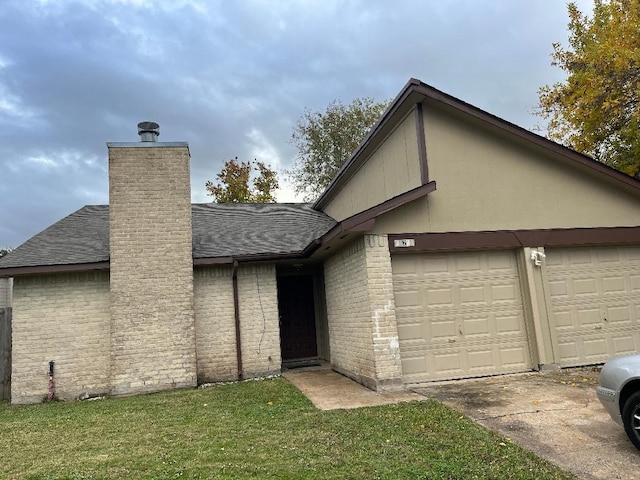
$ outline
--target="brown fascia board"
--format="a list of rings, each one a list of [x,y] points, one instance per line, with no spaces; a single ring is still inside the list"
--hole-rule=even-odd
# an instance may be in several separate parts
[[[58,265],[29,266],[21,267],[12,267],[0,269],[0,277],[14,277],[27,275],[55,273],[72,272],[78,272],[94,270],[108,270],[110,267],[110,261],[102,262],[80,264]]]
[[[640,225],[629,227],[610,227],[520,230],[458,232],[389,234],[389,249],[391,253],[408,253],[484,249],[512,249],[524,247],[546,247],[613,245],[636,244],[640,243]],[[408,247],[395,247],[395,240],[406,240],[413,239],[416,245]]]
[[[194,266],[221,265],[231,265],[235,262],[265,262],[283,260],[307,259],[316,249],[320,247],[321,243],[320,239],[315,239],[302,251],[286,253],[276,253],[254,254],[219,257],[197,258],[193,260]]]
[[[436,182],[432,181],[399,195],[359,213],[347,218],[339,223],[335,226],[321,238],[321,244],[324,245],[343,232],[362,232],[370,230],[375,222],[375,218],[396,208],[423,197],[436,190]]]
[[[640,194],[640,181],[592,158],[532,132],[445,93],[418,81],[419,85],[414,87],[416,91],[426,98],[448,106],[467,114],[488,124],[516,136],[537,146],[550,151],[572,162],[588,168],[599,174],[633,189]]]
[[[412,78],[407,83],[351,157],[339,171],[333,181],[314,204],[313,208],[321,211],[356,171],[361,161],[360,157],[367,148],[373,143],[373,139],[382,131],[389,127],[388,123],[401,114],[401,118],[417,104],[426,100],[431,100],[469,115],[483,122],[558,155],[571,163],[582,166],[603,177],[640,194],[640,181],[600,162],[514,124],[443,92],[420,81]]]
[[[231,265],[235,262],[261,262],[294,259],[299,259],[308,258],[321,244],[320,239],[315,239],[303,250],[298,252],[286,253],[253,254],[247,255],[217,257],[197,258],[193,259],[193,267],[213,265]],[[16,267],[0,269],[0,278],[27,275],[56,273],[69,272],[77,272],[93,270],[110,270],[110,261],[103,262],[80,264],[39,266]]]

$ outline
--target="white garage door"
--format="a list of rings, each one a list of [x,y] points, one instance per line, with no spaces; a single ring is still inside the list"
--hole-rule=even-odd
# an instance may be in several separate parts
[[[557,356],[561,366],[574,366],[601,363],[616,355],[640,352],[640,246],[632,247],[582,247],[546,249],[546,266],[549,283],[549,294],[551,310],[552,333]]]
[[[394,289],[404,383],[411,383],[531,370],[531,363],[524,318],[521,293],[515,254],[511,251],[397,255],[392,258]]]

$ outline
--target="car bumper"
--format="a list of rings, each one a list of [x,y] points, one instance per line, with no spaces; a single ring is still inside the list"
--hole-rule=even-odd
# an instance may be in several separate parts
[[[620,412],[619,401],[619,391],[611,389],[602,386],[598,386],[596,390],[597,396],[601,403],[609,414],[612,419],[617,423],[621,425],[623,424]]]

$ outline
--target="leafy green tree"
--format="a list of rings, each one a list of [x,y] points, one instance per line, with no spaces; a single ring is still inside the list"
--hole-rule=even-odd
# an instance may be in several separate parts
[[[552,64],[568,73],[567,80],[539,88],[539,102],[536,113],[548,120],[547,133],[550,138],[578,151],[584,153],[629,175],[640,178],[640,2],[636,0],[595,0],[592,19],[579,11],[575,3],[568,3],[569,25],[569,47],[565,48],[558,43],[553,43]]]
[[[371,128],[381,116],[389,102],[376,102],[368,97],[354,99],[348,106],[338,101],[331,103],[324,112],[313,112],[306,110],[295,126],[290,140],[298,150],[298,155],[292,169],[287,172],[294,186],[296,192],[302,194],[305,201],[312,201],[320,195],[365,137]]]
[[[237,157],[226,162],[222,169],[217,175],[217,184],[207,180],[205,187],[209,195],[213,197],[215,202],[220,203],[272,203],[276,201],[275,194],[279,186],[276,172],[264,163],[256,160],[252,162],[239,162]]]

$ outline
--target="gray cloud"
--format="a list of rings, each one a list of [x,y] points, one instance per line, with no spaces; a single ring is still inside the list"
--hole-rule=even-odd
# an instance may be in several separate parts
[[[304,109],[321,110],[336,98],[346,102],[363,95],[382,100],[393,97],[412,76],[440,89],[528,129],[540,121],[530,114],[540,86],[563,79],[561,73],[549,65],[552,41],[566,41],[567,13],[563,2],[494,0],[384,1],[380,0],[290,1],[153,1],[139,0],[43,1],[7,0],[0,13],[0,246],[14,246],[85,204],[108,203],[106,141],[137,141],[136,123],[145,119],[159,122],[162,140],[189,141],[192,158],[192,200],[208,201],[203,187],[229,158],[250,159],[259,155],[282,169],[290,166],[296,154],[289,142],[292,128]],[[578,5],[590,12],[591,0],[582,0]]]

